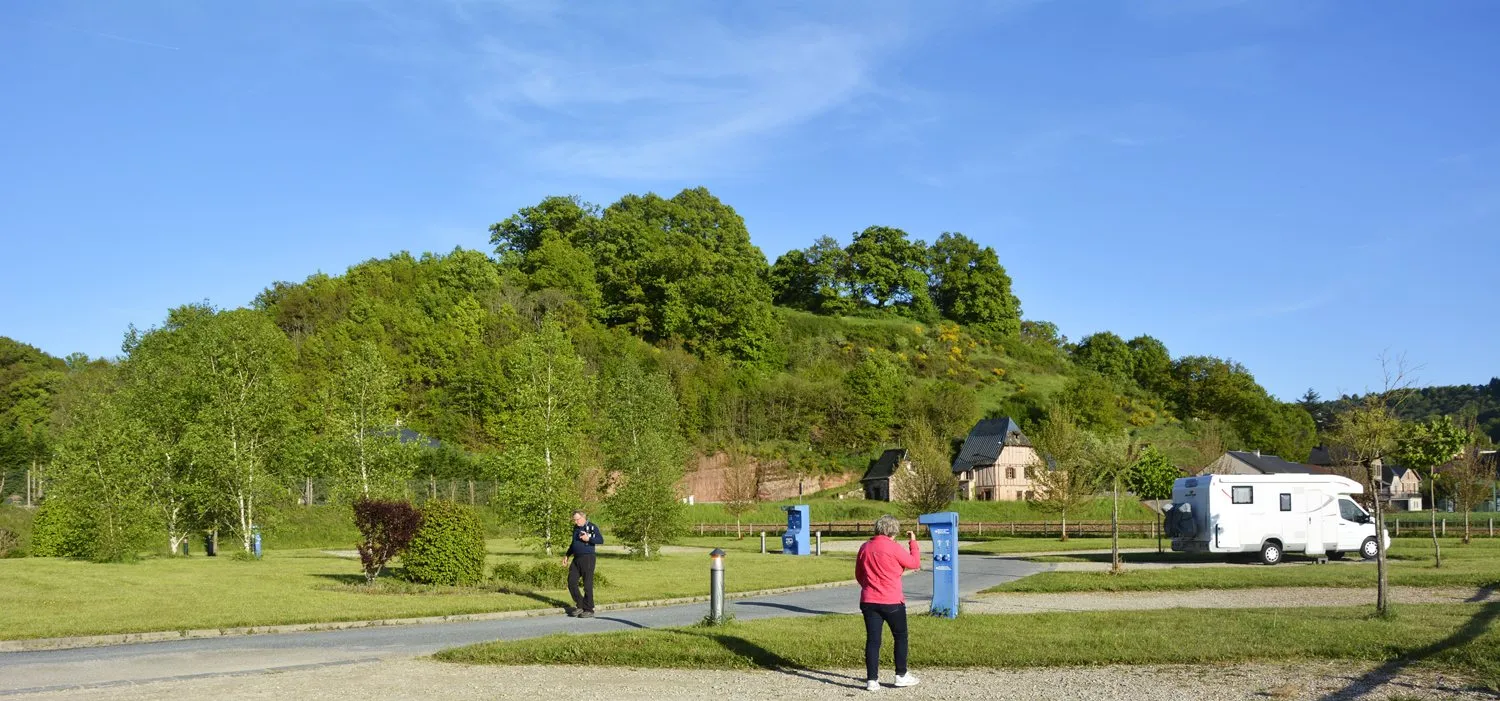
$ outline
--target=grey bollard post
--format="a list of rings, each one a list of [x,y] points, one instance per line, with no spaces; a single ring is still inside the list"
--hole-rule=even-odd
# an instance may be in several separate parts
[[[820,557],[821,553],[821,531],[816,532],[815,549],[815,555]]]
[[[723,588],[724,572],[723,566],[725,553],[722,549],[716,548],[710,553],[711,559],[711,595],[710,618],[715,624],[723,622],[723,598],[724,592]]]
[[[763,530],[760,534],[760,553],[764,555],[767,553],[766,544],[766,534]]]

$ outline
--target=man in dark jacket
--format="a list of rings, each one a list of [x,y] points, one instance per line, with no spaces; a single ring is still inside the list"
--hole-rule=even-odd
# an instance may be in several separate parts
[[[568,610],[568,615],[583,618],[594,617],[593,583],[596,561],[595,546],[603,544],[604,539],[598,527],[588,520],[582,511],[574,511],[572,515],[574,526],[570,545],[563,558],[563,563],[568,565],[567,585],[575,607]],[[582,585],[582,592],[580,592],[580,580]]]

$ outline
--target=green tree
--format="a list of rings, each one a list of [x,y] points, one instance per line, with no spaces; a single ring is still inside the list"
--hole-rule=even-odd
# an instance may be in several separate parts
[[[1175,480],[1182,476],[1181,471],[1155,446],[1147,445],[1125,475],[1125,486],[1140,499],[1153,501],[1166,500],[1171,498]],[[1162,552],[1160,516],[1162,511],[1155,509],[1157,516],[1158,552]]]
[[[1368,394],[1359,404],[1347,409],[1336,417],[1328,436],[1330,446],[1343,451],[1353,463],[1363,467],[1365,474],[1365,487],[1368,493],[1378,495],[1381,488],[1380,466],[1396,449],[1403,426],[1390,407],[1393,380],[1387,382],[1386,392]],[[1377,536],[1377,611],[1382,615],[1388,614],[1390,609],[1385,543],[1383,538]],[[1377,497],[1373,502],[1373,516],[1377,529],[1383,528],[1384,520],[1381,500]]]
[[[923,420],[917,420],[910,423],[903,431],[902,442],[906,447],[910,469],[897,469],[892,478],[893,493],[898,496],[909,517],[914,518],[922,514],[941,512],[946,509],[956,496],[958,484],[947,455],[947,451],[939,438]]]
[[[873,302],[876,307],[884,308],[897,301],[912,300],[915,295],[927,296],[925,275],[920,281],[920,287],[914,285],[917,281],[912,271],[926,271],[926,246],[919,241],[908,241],[906,232],[893,227],[871,226],[855,234],[851,243],[846,250],[852,280],[859,291],[859,297]]]
[[[1119,550],[1119,503],[1121,491],[1130,470],[1140,457],[1141,447],[1139,442],[1124,432],[1111,433],[1088,434],[1088,450],[1091,470],[1100,483],[1109,485],[1112,499],[1111,516],[1111,572],[1116,575],[1123,571]]]
[[[1434,567],[1440,568],[1442,563],[1436,520],[1436,485],[1439,475],[1435,467],[1454,460],[1474,438],[1463,428],[1454,422],[1450,416],[1443,416],[1423,423],[1406,425],[1398,437],[1392,457],[1401,465],[1417,471],[1428,480],[1431,491],[1431,534],[1434,551]]]
[[[1064,410],[1054,406],[1039,429],[1031,434],[1033,446],[1045,464],[1033,467],[1031,475],[1036,488],[1030,502],[1040,510],[1059,514],[1061,521],[1061,541],[1067,542],[1067,515],[1092,499],[1097,494],[1101,479],[1093,458],[1090,438]]]
[[[896,410],[906,393],[906,375],[887,351],[879,351],[865,354],[858,364],[845,376],[843,384],[850,406],[848,420],[851,443],[856,446],[869,446],[885,442],[896,420]]]
[[[1073,358],[1080,366],[1093,370],[1108,378],[1117,380],[1130,378],[1134,371],[1134,356],[1129,346],[1117,335],[1111,332],[1105,331],[1086,336],[1073,351]]]
[[[282,475],[277,465],[278,453],[294,430],[291,421],[289,385],[286,370],[292,353],[287,337],[264,315],[250,310],[238,309],[201,316],[188,324],[193,330],[192,362],[185,366],[194,375],[188,380],[204,394],[186,440],[193,448],[192,460],[205,469],[206,483],[214,485],[201,507],[211,524],[227,516],[245,552],[251,551],[254,532],[265,518],[268,504],[284,493]]]
[[[911,414],[920,418],[942,441],[965,434],[981,416],[981,408],[977,394],[970,388],[950,380],[941,380],[921,387],[913,393],[910,410]]]
[[[1068,381],[1057,400],[1081,427],[1087,430],[1111,433],[1122,429],[1123,423],[1120,407],[1122,398],[1111,383],[1104,376],[1092,371],[1084,371]]]
[[[1166,395],[1170,389],[1172,378],[1172,360],[1167,348],[1160,340],[1148,335],[1140,335],[1127,342],[1131,357],[1131,369],[1132,377],[1141,388],[1159,395]]]
[[[755,508],[760,499],[759,488],[759,476],[756,464],[737,445],[727,451],[725,471],[721,489],[720,499],[726,512],[736,518],[736,537],[741,540],[743,536],[740,525],[742,516]]]
[[[1021,322],[1020,302],[1011,291],[1011,280],[991,247],[982,247],[961,233],[944,232],[928,251],[931,274],[931,296],[939,312],[945,317],[969,326],[973,332],[993,337],[1015,336],[1019,334]]]
[[[534,206],[522,208],[514,215],[490,227],[490,241],[502,261],[517,261],[542,246],[548,235],[556,235],[570,242],[582,242],[590,240],[596,232],[600,216],[599,208],[574,196],[550,196]]]
[[[505,368],[509,389],[496,427],[502,450],[498,476],[502,483],[501,501],[507,514],[542,545],[548,555],[567,541],[569,512],[580,502],[581,451],[592,391],[583,360],[576,353],[570,339],[558,324],[547,320],[539,331],[518,341]]]
[[[396,379],[375,343],[365,340],[344,353],[334,384],[329,415],[329,432],[335,436],[340,467],[336,474],[341,483],[348,486],[339,490],[351,498],[356,495],[365,499],[401,496],[414,467],[407,451],[403,451],[396,431],[397,415],[394,406],[397,395]]]
[[[79,542],[83,551],[77,553],[102,562],[133,561],[152,530],[145,483],[135,457],[143,429],[122,406],[116,369],[78,369],[71,372],[60,401],[58,416],[60,432],[57,448],[55,486],[47,501],[50,510],[71,513],[65,518],[80,526],[87,536]]]
[[[606,508],[612,517],[613,531],[636,554],[647,559],[686,530],[684,509],[674,486],[683,474],[686,451],[678,426],[679,407],[666,377],[658,373],[647,373],[635,362],[628,358],[615,364],[601,381],[601,405],[604,414],[601,435],[606,467],[614,477],[613,491],[606,500]]]

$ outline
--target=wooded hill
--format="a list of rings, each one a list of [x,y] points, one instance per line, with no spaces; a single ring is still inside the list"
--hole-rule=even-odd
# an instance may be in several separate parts
[[[1173,357],[1158,339],[1099,332],[1072,342],[1046,321],[1025,319],[997,253],[959,233],[939,232],[930,245],[896,228],[873,226],[854,233],[847,244],[826,236],[769,264],[733,208],[700,187],[673,196],[629,195],[606,207],[553,196],[490,227],[488,250],[458,248],[446,254],[398,254],[357,264],[341,275],[316,274],[299,283],[274,282],[245,309],[228,311],[190,305],[169,311],[158,329],[128,332],[121,360],[56,359],[17,341],[0,338],[0,458],[4,465],[3,493],[18,493],[26,469],[46,470],[82,406],[130,379],[136,356],[165,358],[197,328],[201,347],[256,348],[288,414],[267,426],[266,473],[277,480],[326,475],[342,461],[317,448],[353,433],[336,419],[352,400],[341,395],[362,372],[388,377],[389,394],[373,414],[448,446],[442,457],[423,459],[414,471],[450,477],[495,476],[482,457],[500,454],[513,430],[515,396],[537,379],[516,374],[517,355],[545,346],[581,359],[560,369],[606,384],[614,367],[631,366],[667,381],[680,440],[699,454],[733,447],[807,473],[860,469],[919,418],[951,442],[983,416],[1009,415],[1028,428],[1053,404],[1064,405],[1090,430],[1135,430],[1184,465],[1202,465],[1226,448],[1256,449],[1301,461],[1317,441],[1313,413],[1333,405],[1284,403],[1268,395],[1243,365],[1213,356]],[[610,427],[598,410],[568,419],[585,439],[574,457],[586,470],[604,461],[596,447]],[[1497,380],[1471,398],[1494,434]],[[1442,411],[1462,394],[1434,387],[1422,392],[1424,412]],[[531,344],[553,324],[562,337]],[[189,373],[190,365],[164,365],[162,372]]]

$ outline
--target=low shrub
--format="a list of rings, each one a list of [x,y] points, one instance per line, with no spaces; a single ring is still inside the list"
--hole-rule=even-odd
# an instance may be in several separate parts
[[[538,589],[545,590],[567,588],[566,580],[568,568],[557,561],[548,559],[536,562],[529,567],[524,567],[522,563],[512,560],[506,560],[495,565],[491,571],[490,581],[511,588]],[[598,588],[608,586],[608,578],[606,574],[596,570],[594,577],[594,586]]]
[[[477,515],[471,507],[444,501],[428,501],[421,506],[421,524],[402,555],[402,574],[408,580],[420,583],[459,586],[470,586],[483,581],[486,551],[483,527]]]
[[[402,500],[378,500],[362,498],[353,503],[353,512],[356,525],[362,536],[357,546],[367,583],[373,583],[389,561],[405,550],[417,532],[422,522],[421,513],[409,502]]]

